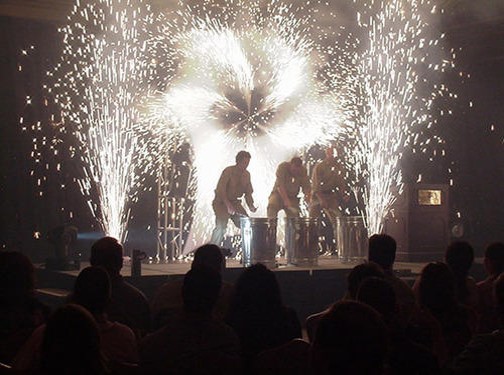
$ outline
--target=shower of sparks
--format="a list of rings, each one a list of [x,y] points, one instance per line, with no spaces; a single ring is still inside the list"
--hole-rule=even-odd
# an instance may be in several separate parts
[[[435,136],[420,143],[422,129],[429,129],[436,121],[433,108],[435,99],[448,93],[447,87],[439,83],[445,70],[453,68],[453,62],[445,59],[441,44],[443,35],[428,35],[436,32],[430,21],[435,20],[437,10],[430,1],[418,0],[393,0],[373,2],[363,7],[364,11],[358,15],[359,26],[364,30],[363,47],[358,59],[359,95],[356,99],[360,101],[359,117],[356,122],[358,135],[354,164],[356,175],[363,179],[364,186],[362,197],[365,207],[365,215],[366,225],[370,234],[382,232],[383,222],[397,196],[403,190],[403,179],[399,163],[407,145],[419,148],[424,152],[430,142],[442,144],[443,140]]]
[[[203,2],[194,8],[183,7],[176,15],[166,15],[151,42],[157,52],[156,61],[163,67],[159,81],[164,83],[161,92],[151,104],[150,113],[157,121],[161,130],[170,134],[185,134],[191,142],[194,152],[193,164],[197,175],[193,223],[187,249],[209,240],[213,225],[211,205],[213,194],[220,173],[226,165],[234,164],[234,155],[243,148],[252,153],[250,166],[255,200],[259,207],[257,215],[265,215],[267,200],[275,179],[275,171],[278,164],[316,144],[328,143],[340,136],[347,116],[343,103],[346,90],[342,81],[337,82],[336,59],[330,61],[328,48],[314,37],[314,18],[310,9],[296,8],[289,3],[275,2],[245,1],[227,1],[217,9],[212,1]]]
[[[140,181],[139,169],[145,168],[146,153],[145,144],[135,133],[139,119],[136,106],[141,96],[145,94],[148,70],[148,64],[143,60],[147,49],[141,33],[150,14],[149,8],[137,0],[97,0],[90,2],[76,2],[68,20],[68,24],[60,30],[63,36],[64,47],[59,64],[50,74],[56,83],[49,88],[61,110],[64,125],[78,140],[78,153],[83,163],[83,176],[78,180],[82,193],[88,197],[88,204],[106,234],[125,240],[128,217],[128,203],[136,194]],[[97,203],[92,199],[98,197]]]

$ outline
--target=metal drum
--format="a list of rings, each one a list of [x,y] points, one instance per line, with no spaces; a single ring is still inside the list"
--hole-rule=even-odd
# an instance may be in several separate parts
[[[318,263],[318,254],[319,250],[318,243],[318,226],[316,218],[299,218],[288,218],[286,221],[285,240],[287,263],[303,267],[316,266]]]
[[[240,222],[242,238],[242,258],[244,267],[247,267],[253,264],[260,263],[264,264],[267,268],[276,268],[276,262],[275,258],[276,254],[276,241],[277,219],[241,217]]]
[[[345,262],[358,262],[367,259],[368,247],[368,237],[367,230],[365,227],[363,219],[361,216],[342,216],[336,218],[336,232],[337,238],[339,259]]]

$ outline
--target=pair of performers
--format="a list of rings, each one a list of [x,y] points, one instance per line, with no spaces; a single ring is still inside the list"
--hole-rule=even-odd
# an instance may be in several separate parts
[[[277,168],[275,184],[268,200],[267,214],[268,218],[276,218],[279,211],[284,210],[288,218],[300,216],[300,204],[298,194],[301,189],[309,206],[310,217],[320,217],[322,210],[332,222],[341,215],[340,206],[342,201],[346,199],[343,191],[344,181],[341,168],[336,160],[333,147],[327,147],[325,159],[316,165],[313,172],[311,185],[306,169],[300,157],[294,157],[290,161],[281,163]],[[240,151],[236,156],[236,165],[225,168],[221,175],[215,191],[215,198],[212,204],[216,218],[216,225],[212,234],[211,243],[222,245],[228,222],[230,218],[236,226],[240,228],[240,216],[248,216],[241,202],[241,197],[245,197],[248,208],[253,212],[257,211],[252,195],[253,190],[250,178],[250,174],[247,170],[251,157],[247,151]]]

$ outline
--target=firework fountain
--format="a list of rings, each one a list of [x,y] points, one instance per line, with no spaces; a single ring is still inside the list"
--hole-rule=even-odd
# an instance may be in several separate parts
[[[85,173],[79,181],[83,193],[88,197],[90,208],[108,234],[124,239],[128,220],[128,203],[141,187],[143,172],[157,168],[166,158],[166,150],[173,150],[182,140],[191,144],[196,177],[194,213],[187,250],[208,240],[214,223],[211,205],[213,191],[223,167],[232,164],[236,152],[245,148],[253,155],[250,167],[255,199],[259,206],[258,215],[264,215],[268,196],[273,185],[276,165],[296,154],[304,154],[312,145],[323,145],[338,139],[343,146],[344,163],[355,173],[348,181],[364,204],[365,221],[370,233],[380,232],[384,218],[403,184],[399,162],[407,146],[418,143],[420,128],[431,126],[435,120],[432,111],[434,100],[446,91],[439,83],[443,71],[453,66],[452,62],[444,59],[440,39],[427,34],[432,25],[426,21],[437,12],[428,0],[354,1],[356,12],[354,33],[344,29],[333,12],[319,14],[321,4],[299,6],[279,1],[201,1],[190,7],[181,3],[178,10],[164,14],[154,20],[149,8],[142,1],[116,0],[98,0],[85,6],[77,2],[64,29],[64,50],[60,63],[51,73],[56,83],[51,87],[67,127],[76,135]],[[319,17],[325,18],[324,27],[320,27]]]
[[[146,54],[145,38],[140,34],[150,16],[149,8],[138,1],[120,0],[99,0],[94,2],[81,4],[78,0],[68,18],[68,25],[62,28],[64,46],[60,62],[51,74],[56,79],[49,91],[54,94],[55,100],[61,109],[62,120],[78,140],[77,151],[83,163],[83,175],[79,180],[80,189],[87,198],[89,206],[106,234],[125,240],[128,220],[128,203],[137,193],[140,180],[140,173],[147,159],[146,142],[136,134],[140,114],[136,107],[147,86],[148,65],[143,58]]]
[[[372,2],[364,7],[362,13],[357,14],[359,27],[364,30],[363,49],[358,54],[358,99],[357,142],[354,152],[354,167],[357,175],[364,180],[362,193],[365,209],[366,226],[369,233],[381,233],[384,219],[397,196],[402,192],[403,182],[399,161],[408,146],[418,143],[419,135],[424,128],[430,128],[437,120],[433,113],[433,105],[436,98],[449,93],[447,87],[440,84],[444,71],[453,68],[453,62],[445,57],[441,44],[442,35],[436,35],[431,22],[436,20],[437,8],[429,1],[395,1]],[[439,137],[434,137],[434,143],[444,143]],[[433,139],[427,139],[427,145]]]

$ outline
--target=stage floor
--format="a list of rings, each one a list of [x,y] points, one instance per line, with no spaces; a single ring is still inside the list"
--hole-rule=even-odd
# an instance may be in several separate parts
[[[300,271],[316,271],[339,270],[349,270],[361,262],[343,262],[336,257],[330,256],[320,256],[318,259],[318,266],[304,267],[288,265],[285,258],[277,258],[277,267],[271,270],[277,272]],[[166,263],[142,262],[141,271],[141,276],[184,275],[190,268],[191,264],[191,260]],[[400,277],[408,277],[418,275],[423,267],[427,263],[416,263],[396,262],[394,268]],[[238,269],[243,267],[239,260],[235,259],[226,259],[226,269]],[[131,276],[131,267],[130,263],[126,261],[120,273],[126,277]],[[77,276],[79,272],[77,269],[70,271],[59,271],[69,275]],[[89,262],[81,262],[81,269],[85,267],[89,266]]]

